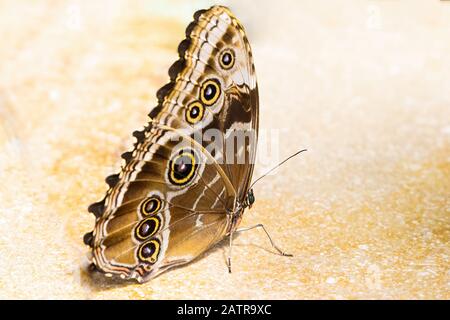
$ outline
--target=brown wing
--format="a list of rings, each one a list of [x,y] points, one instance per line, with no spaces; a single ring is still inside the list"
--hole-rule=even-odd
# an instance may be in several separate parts
[[[92,247],[93,261],[98,270],[108,275],[117,275],[126,279],[134,278],[142,283],[171,267],[189,262],[225,236],[230,226],[230,213],[247,188],[251,177],[256,142],[248,140],[240,150],[228,153],[220,148],[230,136],[226,134],[228,129],[257,128],[258,105],[256,84],[249,46],[242,27],[229,10],[223,7],[215,6],[208,10],[197,12],[194,16],[195,20],[187,29],[187,38],[179,46],[180,59],[168,70],[172,81],[157,92],[159,104],[150,114],[151,122],[143,132],[136,132],[137,142],[133,151],[123,155],[126,163],[119,175],[114,175],[107,178],[110,187],[103,201],[92,205],[89,210],[97,216],[94,232],[85,235],[85,242]],[[234,157],[244,152],[248,157],[243,164],[230,163],[230,157]],[[203,132],[217,133],[216,140],[203,139]]]

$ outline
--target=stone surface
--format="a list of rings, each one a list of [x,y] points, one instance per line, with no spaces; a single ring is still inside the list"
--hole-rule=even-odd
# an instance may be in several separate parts
[[[146,115],[156,103],[155,91],[168,81],[167,69],[176,58],[176,49],[195,10],[211,5],[208,1],[153,1],[149,4],[136,1],[82,1],[8,1],[0,3],[0,207],[0,298],[139,298],[273,298],[278,299],[329,298],[333,299],[392,298],[450,299],[449,237],[450,233],[450,25],[450,3],[435,1],[361,1],[335,2],[323,1],[262,1],[255,9],[253,2],[227,1],[246,27],[253,47],[261,98],[261,136],[280,134],[279,158],[305,147],[309,150],[257,184],[255,205],[245,216],[242,225],[265,224],[276,243],[295,257],[287,258],[275,255],[262,231],[249,231],[236,238],[233,256],[233,274],[228,274],[225,263],[226,245],[221,244],[190,265],[166,273],[144,285],[116,285],[86,273],[87,249],[82,243],[82,235],[93,228],[94,218],[85,210],[89,204],[102,198],[107,187],[103,178],[119,170],[121,153],[129,149],[133,141],[131,133],[146,124]],[[264,164],[260,164],[256,176],[263,172]]]

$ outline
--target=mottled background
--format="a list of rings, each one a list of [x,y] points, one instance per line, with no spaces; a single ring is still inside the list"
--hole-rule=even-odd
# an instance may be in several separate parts
[[[274,254],[264,234],[256,229],[236,238],[233,258],[234,272],[230,275],[225,267],[226,245],[220,245],[189,266],[171,271],[144,285],[116,285],[85,272],[87,248],[82,244],[82,235],[93,228],[94,217],[85,210],[90,203],[101,199],[107,188],[104,177],[119,170],[121,154],[132,146],[131,132],[145,125],[150,108],[156,104],[155,91],[168,81],[167,69],[177,57],[176,49],[195,10],[211,6],[212,1],[0,1],[0,298],[224,298],[301,298],[402,298],[450,299],[450,1],[425,0],[267,1],[224,1],[244,23],[253,48],[261,99],[261,129],[280,133],[279,157],[284,157],[305,146],[309,151],[287,164],[256,187],[257,204],[246,214],[243,225],[264,223],[277,243],[295,257],[287,258]]]

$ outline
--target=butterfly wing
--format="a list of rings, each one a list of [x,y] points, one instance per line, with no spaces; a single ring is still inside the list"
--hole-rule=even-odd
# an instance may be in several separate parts
[[[126,162],[120,174],[107,177],[110,187],[103,201],[90,206],[89,210],[97,216],[94,231],[85,235],[85,242],[92,247],[93,262],[101,272],[127,279],[133,278],[143,282],[172,267],[189,262],[220,240],[229,232],[231,220],[230,213],[251,178],[254,144],[250,139],[242,150],[228,153],[218,148],[227,142],[226,129],[257,128],[257,92],[250,48],[242,27],[229,10],[223,7],[215,6],[210,9],[197,12],[186,31],[187,37],[179,46],[180,59],[168,70],[171,82],[157,92],[159,105],[150,112],[151,121],[144,131],[135,133],[137,140],[134,150],[123,155]],[[250,157],[238,167],[230,162],[229,156],[236,156],[240,152]],[[217,134],[216,140],[198,139],[196,134],[209,130]]]
[[[108,274],[118,274],[125,278],[135,278],[139,281],[143,281],[170,267],[193,259],[223,235],[228,222],[224,209],[228,195],[232,190],[226,191],[227,181],[222,181],[219,169],[207,159],[201,148],[189,147],[178,142],[183,136],[182,130],[175,130],[153,123],[145,133],[146,137],[144,144],[138,144],[133,156],[124,167],[117,182],[109,191],[104,201],[90,208],[95,212],[100,206],[102,213],[97,219],[92,240],[94,262],[98,269]],[[181,171],[180,164],[184,165],[187,169]],[[190,161],[179,162],[183,158]]]
[[[211,152],[227,174],[242,201],[246,194],[251,178],[255,161],[258,132],[259,102],[257,83],[251,48],[242,25],[227,8],[220,6],[215,6],[208,10],[199,10],[194,16],[195,20],[186,29],[186,39],[180,43],[179,48],[180,59],[168,70],[172,81],[160,91],[160,95],[173,106],[167,112],[174,112],[179,105],[184,106],[190,103],[203,105],[207,116],[194,126],[203,130],[204,134],[203,145]],[[217,82],[219,86],[217,98],[208,101],[207,96],[202,94],[207,91],[211,82]],[[160,115],[164,104],[154,109],[150,116]],[[209,132],[216,139],[210,143],[206,140]],[[186,110],[179,110],[178,116],[182,117]],[[166,95],[168,90],[172,90],[171,94]]]

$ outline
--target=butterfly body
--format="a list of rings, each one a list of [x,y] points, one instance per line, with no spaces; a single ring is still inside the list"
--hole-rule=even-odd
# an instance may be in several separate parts
[[[137,140],[133,150],[122,155],[126,162],[120,173],[108,177],[106,181],[110,188],[103,200],[90,206],[88,210],[96,215],[96,223],[93,231],[85,235],[84,242],[92,248],[92,260],[97,270],[107,275],[144,282],[169,269],[190,262],[236,229],[246,208],[254,202],[253,192],[249,190],[255,159],[258,128],[258,90],[250,46],[241,24],[226,7],[214,6],[207,10],[198,11],[186,31],[186,39],[181,42],[178,48],[180,59],[169,68],[170,82],[157,92],[158,104],[149,114],[150,121],[143,131],[137,131],[133,134]]]

